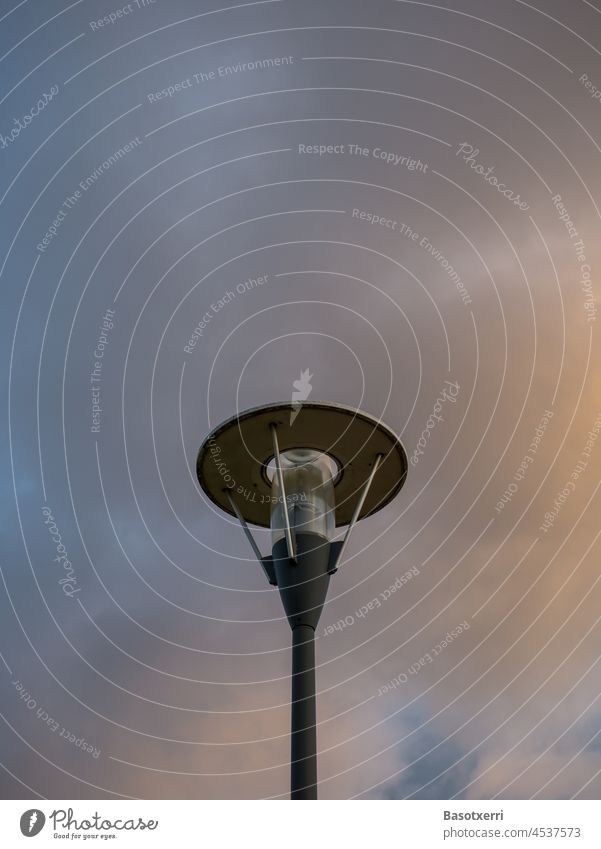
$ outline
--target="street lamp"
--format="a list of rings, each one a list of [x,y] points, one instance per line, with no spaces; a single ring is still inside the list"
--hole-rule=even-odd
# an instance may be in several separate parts
[[[266,405],[241,412],[214,429],[201,446],[197,461],[197,476],[202,489],[217,506],[238,519],[270,584],[278,587],[292,634],[291,746],[291,799],[317,799],[317,762],[315,684],[315,632],[324,604],[331,576],[337,569],[355,522],[386,506],[402,488],[407,474],[407,456],[398,438],[388,427],[366,413],[339,404],[306,402],[301,405],[289,403]],[[249,529],[249,524],[272,528],[272,554],[263,557]],[[349,525],[342,541],[332,541],[336,526]]]

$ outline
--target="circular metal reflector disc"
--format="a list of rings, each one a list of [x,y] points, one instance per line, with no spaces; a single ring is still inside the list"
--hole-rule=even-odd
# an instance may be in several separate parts
[[[202,444],[197,459],[197,476],[202,489],[215,504],[230,515],[234,515],[224,490],[229,489],[244,519],[251,524],[269,528],[271,507],[271,487],[266,471],[273,454],[271,424],[276,425],[280,453],[297,448],[308,448],[327,453],[336,460],[341,471],[335,481],[335,518],[337,527],[349,523],[378,453],[383,455],[358,518],[369,516],[388,504],[403,486],[407,472],[407,458],[402,445],[394,432],[370,415],[342,405],[304,401],[301,406],[285,403],[261,406],[241,412],[217,427]]]

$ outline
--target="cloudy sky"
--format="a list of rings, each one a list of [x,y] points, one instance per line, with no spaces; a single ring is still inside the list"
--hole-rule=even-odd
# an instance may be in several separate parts
[[[600,533],[601,403],[598,326],[601,196],[601,7],[587,0],[441,0],[436,4],[410,0],[262,0],[255,2],[4,0],[0,4],[0,146],[2,459],[0,572],[1,788],[2,798],[285,798],[288,793],[290,632],[276,591],[267,585],[239,527],[209,503],[195,480],[196,452],[210,429],[240,409],[289,399],[302,370],[311,372],[312,399],[344,403],[377,415],[400,435],[411,461],[407,484],[392,504],[356,528],[343,566],[333,580],[316,637],[320,795],[324,798],[598,798],[601,793]],[[270,535],[258,529],[256,538],[267,553]]]

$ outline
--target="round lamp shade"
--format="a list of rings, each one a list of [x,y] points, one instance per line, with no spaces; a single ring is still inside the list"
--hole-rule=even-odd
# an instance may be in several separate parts
[[[230,515],[235,515],[225,490],[229,490],[247,523],[269,528],[272,503],[271,475],[268,468],[274,454],[271,425],[276,425],[280,453],[298,449],[309,449],[327,454],[337,463],[338,471],[334,481],[336,526],[349,524],[378,455],[381,459],[358,519],[368,516],[385,506],[394,498],[404,484],[407,472],[407,458],[401,443],[393,431],[371,415],[343,405],[317,402],[304,402],[300,405],[291,403],[266,405],[240,412],[214,429],[201,446],[197,460],[197,476],[202,489],[213,502]]]

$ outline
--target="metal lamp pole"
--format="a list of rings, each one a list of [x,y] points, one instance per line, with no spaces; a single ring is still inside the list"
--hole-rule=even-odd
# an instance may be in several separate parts
[[[408,469],[404,449],[394,433],[377,420],[362,412],[334,404],[310,403],[299,411],[288,404],[270,405],[243,412],[214,430],[201,446],[197,462],[198,479],[204,491],[218,506],[237,517],[270,584],[277,586],[292,633],[291,718],[291,799],[317,799],[317,753],[315,663],[315,632],[326,598],[331,575],[336,572],[355,522],[388,504],[402,487]],[[248,526],[248,522],[272,529],[272,554],[263,558]],[[336,525],[349,525],[342,541],[331,541]]]

